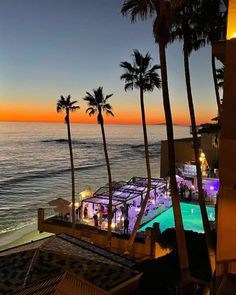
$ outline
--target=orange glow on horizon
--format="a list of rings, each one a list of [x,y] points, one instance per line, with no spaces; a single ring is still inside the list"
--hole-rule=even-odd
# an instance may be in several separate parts
[[[27,122],[64,122],[65,112],[57,113],[55,107],[35,106],[24,104],[22,104],[16,108],[16,107],[12,105],[3,106],[0,110],[0,121]],[[142,124],[140,110],[131,110],[120,107],[119,110],[114,109],[115,117],[104,115],[105,124]],[[85,113],[85,109],[82,108],[75,113],[71,113],[70,120],[73,123],[92,123],[96,124],[97,122],[96,115],[91,117]],[[148,124],[156,124],[165,123],[165,119],[162,109],[160,113],[158,113],[154,110],[149,110],[146,114],[147,119],[146,122]],[[180,125],[190,125],[189,116],[187,112],[183,114],[180,112],[173,114],[173,123]],[[214,113],[209,119],[209,114],[202,114],[200,118],[199,116],[197,122],[199,124],[209,122],[212,117],[213,119]]]

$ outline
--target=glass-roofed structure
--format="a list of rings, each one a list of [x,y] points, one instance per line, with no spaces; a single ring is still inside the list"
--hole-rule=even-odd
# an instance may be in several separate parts
[[[147,178],[139,177],[132,177],[129,181],[125,182],[114,182],[113,185],[112,199],[113,221],[112,219],[113,228],[120,225],[126,217],[130,219],[130,223],[134,222],[140,209],[141,204],[146,195],[147,189]],[[108,210],[109,198],[109,189],[108,185],[107,185],[100,188],[90,197],[82,201],[81,211],[82,219],[87,223],[89,223],[89,220],[93,222],[95,214],[99,220],[99,227],[104,223],[104,229],[107,225]],[[166,191],[167,187],[167,183],[165,179],[156,178],[152,178],[151,185],[150,197],[148,205],[153,207],[158,206],[158,202],[163,196]]]

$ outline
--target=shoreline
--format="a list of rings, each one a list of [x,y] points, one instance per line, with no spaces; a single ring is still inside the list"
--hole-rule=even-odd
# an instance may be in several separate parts
[[[0,234],[0,251],[17,246],[21,245],[47,237],[51,236],[53,234],[47,232],[39,233],[38,228],[37,230],[37,225],[36,223],[34,224],[26,225],[25,227],[8,232]]]

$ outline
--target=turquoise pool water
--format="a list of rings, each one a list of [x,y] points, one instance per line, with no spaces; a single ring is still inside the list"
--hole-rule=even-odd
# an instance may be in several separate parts
[[[183,218],[184,228],[186,230],[192,230],[196,232],[203,233],[204,231],[202,222],[201,218],[201,214],[199,205],[181,203],[181,210]],[[168,228],[173,228],[174,226],[174,222],[173,209],[171,206],[171,208],[167,210],[146,224],[139,229],[143,231],[148,227],[152,227],[155,222],[161,223],[160,224],[160,228],[161,232]],[[208,218],[211,222],[215,220],[215,209],[216,208],[207,206],[207,210]]]

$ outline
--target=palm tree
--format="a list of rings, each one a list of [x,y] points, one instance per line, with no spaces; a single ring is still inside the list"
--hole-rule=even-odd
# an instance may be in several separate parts
[[[207,244],[208,248],[209,258],[211,262],[212,269],[212,273],[214,272],[215,264],[214,259],[210,259],[214,254],[214,250],[212,241],[211,236],[211,232],[205,204],[204,194],[202,186],[202,175],[200,159],[200,145],[197,132],[195,115],[193,99],[191,85],[191,81],[189,63],[189,58],[192,51],[196,51],[205,45],[205,40],[202,31],[198,30],[194,25],[195,17],[195,12],[199,4],[199,0],[187,0],[184,4],[181,9],[176,12],[175,23],[174,27],[172,28],[172,32],[171,36],[173,41],[177,39],[183,40],[184,65],[185,73],[185,78],[187,94],[191,124],[193,140],[193,145],[197,175],[198,193],[199,197],[199,201],[205,234]]]
[[[71,101],[71,97],[69,94],[66,98],[62,96],[60,98],[57,103],[57,112],[61,112],[61,111],[65,110],[66,114],[65,118],[65,122],[67,125],[68,139],[70,156],[71,168],[71,172],[72,190],[72,228],[75,228],[75,184],[74,169],[74,165],[73,154],[71,137],[70,124],[70,112],[73,112],[79,109],[79,106],[76,106],[77,101]]]
[[[113,112],[112,111],[112,106],[108,103],[108,99],[114,94],[111,94],[104,96],[102,87],[93,90],[93,95],[88,92],[86,92],[86,96],[85,96],[84,100],[88,102],[88,106],[89,106],[86,111],[89,115],[90,116],[97,114],[97,121],[99,125],[100,123],[101,128],[103,143],[105,157],[107,169],[108,176],[109,190],[109,194],[108,217],[108,224],[107,243],[107,247],[110,248],[111,246],[111,240],[112,234],[111,230],[112,218],[112,181],[111,172],[108,154],[106,140],[104,125],[103,112],[104,112],[108,115],[114,116]]]
[[[142,20],[146,20],[149,16],[154,14],[156,17],[153,26],[153,30],[155,41],[159,46],[159,52],[161,71],[163,102],[166,122],[168,145],[169,167],[170,184],[175,222],[176,234],[179,255],[179,259],[183,282],[187,281],[190,277],[188,256],[181,212],[176,180],[175,167],[175,153],[174,146],[173,127],[171,110],[169,96],[168,82],[166,58],[166,51],[165,51],[170,35],[170,28],[172,24],[172,19],[174,10],[169,1],[163,0],[126,0],[124,3],[121,11],[123,15],[130,15],[131,21],[134,22],[139,16]],[[174,4],[179,5],[178,1]]]
[[[121,75],[121,80],[125,80],[125,91],[129,90],[133,90],[135,88],[139,89],[140,95],[140,101],[143,131],[145,149],[145,153],[147,174],[148,179],[146,196],[141,205],[141,208],[138,217],[136,221],[131,235],[129,239],[127,247],[128,252],[132,246],[139,227],[149,198],[151,187],[151,172],[148,147],[148,142],[146,124],[146,120],[144,102],[144,92],[152,92],[156,86],[160,90],[161,82],[158,73],[156,72],[160,67],[157,65],[151,66],[151,57],[148,52],[144,57],[138,50],[134,50],[133,55],[133,64],[126,62],[121,62],[120,65],[125,71],[125,73]]]
[[[227,11],[227,7],[223,5],[222,0],[202,0],[198,10],[197,20],[197,24],[200,29],[204,34],[208,43],[212,45],[216,42],[222,40],[226,40],[226,27]],[[212,71],[217,105],[219,117],[220,118],[222,111],[222,106],[220,98],[219,89],[217,82],[217,77],[216,70],[217,72],[216,63],[216,59],[212,52],[211,59]]]

